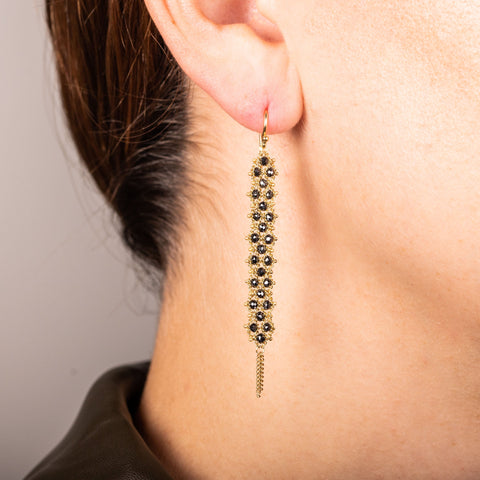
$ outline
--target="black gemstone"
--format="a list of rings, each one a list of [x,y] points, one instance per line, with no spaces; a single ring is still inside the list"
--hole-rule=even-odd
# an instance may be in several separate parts
[[[274,215],[272,213],[268,212],[265,217],[267,221],[272,222],[274,218]]]
[[[255,332],[257,329],[257,324],[255,323],[251,323],[249,327],[252,332]]]
[[[267,199],[269,199],[273,198],[274,194],[272,190],[268,190],[265,195]]]
[[[260,298],[264,298],[265,294],[265,291],[260,289],[260,290],[257,291],[257,296]]]
[[[271,280],[269,278],[265,278],[263,281],[263,284],[265,288],[269,288],[272,284]]]
[[[273,177],[275,173],[274,169],[271,167],[269,167],[266,171],[267,176],[269,177]]]
[[[254,175],[258,177],[259,176],[261,175],[261,169],[259,167],[255,167],[254,170]],[[268,175],[268,172],[267,173]]]
[[[258,256],[254,255],[252,255],[250,260],[251,262],[251,264],[257,264],[259,259]]]
[[[249,303],[250,308],[252,309],[256,309],[258,306],[258,304],[256,300],[251,300]]]
[[[255,211],[252,216],[253,219],[257,221],[261,219],[261,214],[259,212]]]
[[[270,244],[272,244],[274,239],[273,240],[273,236],[269,234],[268,233],[265,237],[265,243]]]
[[[267,203],[265,201],[261,201],[263,202],[260,202],[258,206],[260,210],[264,211],[267,210]]]
[[[261,232],[265,232],[267,229],[267,224],[266,224],[262,222],[258,226],[259,231]]]
[[[257,272],[258,276],[264,276],[266,272],[266,271],[263,267],[259,267],[261,268],[258,268]]]
[[[260,160],[261,165],[265,166],[266,165],[267,165],[269,160],[266,156],[262,156]]]
[[[250,285],[255,288],[256,287],[259,285],[258,279],[254,278],[253,277],[250,281]]]
[[[272,305],[270,301],[269,300],[265,300],[263,303],[263,308],[266,310],[270,309]]]
[[[262,311],[258,311],[256,314],[256,319],[260,321],[263,321],[265,317],[265,315]]]
[[[256,233],[252,233],[250,239],[251,237],[251,241],[255,243],[259,241],[259,235]]]
[[[260,333],[261,334],[256,335],[256,339],[259,343],[263,343],[265,341],[265,337],[264,335]]]
[[[260,254],[264,254],[266,251],[266,246],[262,244],[259,244],[257,247],[257,252]]]
[[[264,323],[263,326],[263,330],[267,332],[271,330],[271,324],[269,323]]]
[[[252,190],[251,194],[252,198],[256,199],[257,198],[259,197],[260,193],[258,189],[253,189],[255,190]]]
[[[262,178],[259,182],[259,186],[262,188],[264,188],[268,186],[268,184],[267,180]]]
[[[272,264],[272,258],[269,256],[265,256],[264,259],[264,264],[267,265],[267,266]]]

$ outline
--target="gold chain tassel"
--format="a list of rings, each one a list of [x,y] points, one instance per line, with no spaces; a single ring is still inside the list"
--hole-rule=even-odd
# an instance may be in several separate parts
[[[250,256],[245,260],[249,264],[250,276],[247,282],[249,286],[249,299],[245,304],[248,308],[248,322],[243,326],[248,330],[249,340],[255,342],[257,355],[256,370],[256,393],[259,398],[263,390],[264,374],[264,349],[267,341],[271,341],[274,330],[272,311],[275,305],[272,295],[272,288],[275,283],[273,279],[273,265],[277,261],[274,256],[273,246],[277,239],[274,233],[275,221],[277,217],[275,213],[275,198],[277,193],[274,189],[277,172],[274,158],[270,156],[266,149],[268,138],[266,131],[268,116],[268,111],[264,112],[264,129],[260,136],[260,147],[258,155],[254,160],[250,172],[252,180],[251,190],[247,194],[251,200],[251,210],[248,216],[251,220],[250,234],[246,238],[249,242]]]
[[[263,348],[257,348],[257,352],[256,373],[256,397],[260,397],[263,389],[264,369],[264,352]]]

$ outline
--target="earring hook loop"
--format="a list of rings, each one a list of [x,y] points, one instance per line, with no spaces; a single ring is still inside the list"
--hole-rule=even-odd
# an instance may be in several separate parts
[[[259,136],[259,140],[260,148],[263,149],[266,147],[266,144],[269,139],[266,133],[268,121],[268,109],[265,109],[264,114],[264,123],[262,132]]]

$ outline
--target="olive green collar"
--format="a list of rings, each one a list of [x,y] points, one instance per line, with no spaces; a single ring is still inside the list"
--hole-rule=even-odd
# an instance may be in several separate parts
[[[62,440],[27,476],[24,480],[119,480],[123,479],[146,480],[172,480],[148,446],[135,426],[133,418],[139,402],[150,364],[148,361],[139,363],[119,366],[104,373],[91,387],[71,428]]]

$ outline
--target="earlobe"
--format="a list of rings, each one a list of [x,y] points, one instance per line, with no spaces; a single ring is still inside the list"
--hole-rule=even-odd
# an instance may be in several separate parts
[[[190,79],[206,92],[235,120],[247,128],[260,132],[263,126],[263,113],[266,108],[269,112],[269,124],[268,133],[274,134],[284,132],[294,127],[299,121],[303,113],[303,100],[300,80],[294,62],[290,57],[281,32],[273,21],[262,16],[256,8],[253,0],[144,0],[155,24],[174,57]]]

